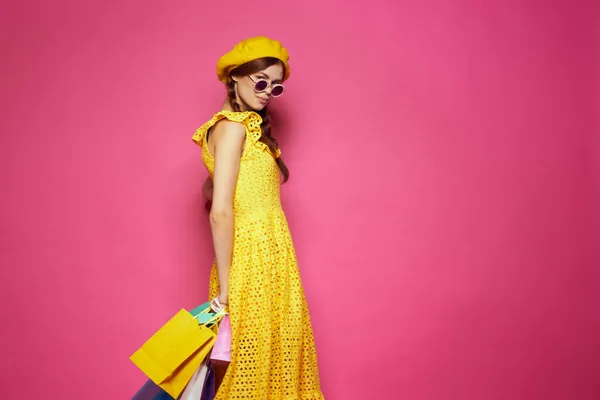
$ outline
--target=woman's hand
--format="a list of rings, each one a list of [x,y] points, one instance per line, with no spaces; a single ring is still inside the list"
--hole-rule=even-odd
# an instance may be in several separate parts
[[[215,313],[223,309],[226,309],[228,305],[228,297],[226,293],[220,293],[216,298],[211,301],[211,307]]]

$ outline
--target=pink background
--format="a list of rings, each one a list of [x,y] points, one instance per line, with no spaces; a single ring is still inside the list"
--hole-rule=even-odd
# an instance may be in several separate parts
[[[27,0],[0,4],[0,114],[1,254],[2,351],[0,357],[2,398],[128,399],[145,380],[127,357],[181,307],[192,307],[207,299],[208,272],[212,256],[207,218],[201,202],[201,184],[206,174],[190,135],[219,108],[224,92],[215,76],[216,59],[242,38],[263,33],[281,39],[291,52],[292,75],[285,95],[273,108],[273,119],[292,176],[283,193],[314,324],[324,392],[328,400],[379,399],[426,400],[583,400],[600,398],[600,272],[600,152],[599,87],[597,7],[575,2],[435,0],[307,1],[50,1]]]

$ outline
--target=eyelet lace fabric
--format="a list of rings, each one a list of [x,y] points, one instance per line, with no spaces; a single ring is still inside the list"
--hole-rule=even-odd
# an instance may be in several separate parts
[[[280,175],[275,159],[279,154],[272,154],[267,146],[260,141],[262,118],[255,112],[233,112],[221,111],[198,129],[191,139],[202,148],[202,159],[212,177],[214,173],[214,160],[208,149],[206,132],[223,118],[244,124],[246,131],[246,145],[242,156],[234,200],[234,240],[232,262],[229,278],[229,309],[232,338],[231,349],[231,362],[215,399],[222,400],[322,400],[316,352],[311,322],[291,235],[280,201]],[[210,299],[218,295],[219,287],[216,263],[213,263],[210,280]]]

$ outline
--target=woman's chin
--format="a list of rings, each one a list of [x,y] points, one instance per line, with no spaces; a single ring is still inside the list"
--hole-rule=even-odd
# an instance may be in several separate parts
[[[262,111],[265,107],[267,105],[260,102],[255,102],[257,103],[253,104],[253,107],[252,107],[254,111]]]

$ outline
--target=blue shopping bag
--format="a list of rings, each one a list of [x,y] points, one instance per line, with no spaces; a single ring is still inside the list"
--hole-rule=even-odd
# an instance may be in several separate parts
[[[214,370],[209,362],[209,366],[206,379],[205,385],[202,392],[201,400],[213,400],[216,394],[215,385],[216,384],[215,379],[215,375]]]
[[[132,398],[132,400],[174,400],[170,395],[161,388],[155,384],[152,380],[147,380],[144,385],[140,388]]]

